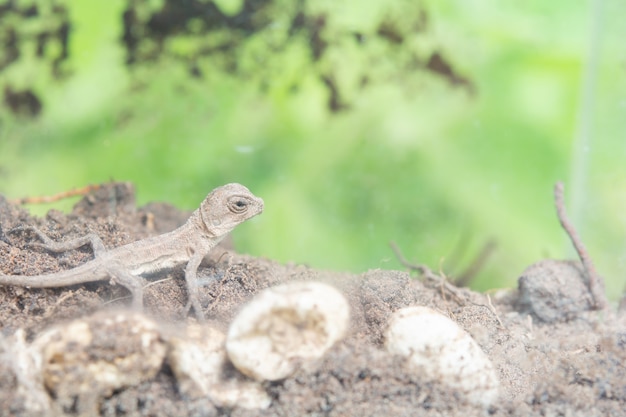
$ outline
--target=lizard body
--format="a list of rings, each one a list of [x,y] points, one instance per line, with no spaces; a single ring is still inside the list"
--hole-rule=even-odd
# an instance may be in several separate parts
[[[37,229],[31,228],[44,243],[35,245],[54,252],[59,252],[77,248],[90,242],[94,252],[94,259],[72,269],[50,274],[30,276],[0,274],[0,285],[10,285],[37,288],[52,288],[111,279],[112,283],[117,283],[127,288],[133,296],[133,306],[139,309],[143,308],[143,286],[137,276],[150,274],[185,264],[185,276],[188,293],[187,309],[193,306],[197,317],[202,320],[203,316],[197,294],[197,269],[204,257],[232,230],[239,224],[252,217],[261,213],[263,209],[263,200],[255,196],[244,186],[233,183],[216,188],[205,199],[200,206],[181,227],[169,233],[140,240],[107,251],[99,237],[95,235],[90,235],[67,242],[54,242]]]

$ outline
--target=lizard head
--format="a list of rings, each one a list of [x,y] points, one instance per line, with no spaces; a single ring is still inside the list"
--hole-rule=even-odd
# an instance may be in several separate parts
[[[252,194],[245,186],[235,183],[231,183],[214,189],[205,199],[201,205],[199,210],[201,219],[208,232],[212,235],[217,237],[226,235],[238,225],[246,220],[259,214],[263,211],[264,203],[262,199]]]

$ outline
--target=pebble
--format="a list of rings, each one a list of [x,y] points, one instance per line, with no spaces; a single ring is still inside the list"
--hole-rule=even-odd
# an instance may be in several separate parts
[[[587,279],[583,268],[580,262],[573,261],[543,260],[528,267],[521,275],[518,280],[518,290],[519,294],[518,305],[522,313],[530,313],[541,321],[549,323],[567,321],[577,317],[583,312],[592,310],[593,299],[588,287]]]

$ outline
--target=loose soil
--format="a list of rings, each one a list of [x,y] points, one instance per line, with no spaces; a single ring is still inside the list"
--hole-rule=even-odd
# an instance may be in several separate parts
[[[501,416],[626,416],[626,314],[609,311],[590,311],[590,301],[578,264],[546,261],[525,271],[511,271],[511,275],[524,276],[520,289],[483,294],[455,287],[432,273],[418,278],[401,271],[373,270],[359,275],[318,270],[302,265],[286,264],[235,253],[227,243],[216,248],[198,271],[201,283],[200,298],[209,324],[225,332],[237,311],[260,290],[286,282],[315,280],[330,283],[342,291],[352,307],[349,333],[320,360],[284,380],[263,384],[273,401],[265,411],[215,407],[209,398],[191,399],[182,397],[166,360],[155,377],[93,401],[100,416]],[[18,226],[35,225],[54,240],[65,240],[96,232],[109,248],[174,229],[185,221],[188,215],[166,204],[153,204],[137,209],[131,184],[111,184],[82,199],[69,215],[52,209],[44,218],[36,218],[0,197],[0,273],[29,275],[44,274],[74,267],[92,258],[90,247],[56,255],[27,245],[38,240],[31,232],[12,231]],[[390,356],[384,349],[384,330],[390,314],[404,306],[425,305],[450,317],[472,336],[498,369],[501,398],[487,410],[465,403],[460,394],[409,370],[402,358]],[[27,343],[52,326],[102,311],[125,309],[130,301],[126,289],[105,282],[43,290],[0,285],[0,415],[33,415],[24,405],[29,390],[19,389],[28,370],[15,371],[10,353],[16,351],[7,346],[18,329],[23,329]],[[186,294],[182,271],[175,270],[145,279],[145,314],[158,323],[166,333],[195,321],[192,315],[185,315]],[[39,415],[76,415],[81,407],[66,398],[53,398],[53,407]],[[127,349],[126,331],[111,335],[116,348]]]

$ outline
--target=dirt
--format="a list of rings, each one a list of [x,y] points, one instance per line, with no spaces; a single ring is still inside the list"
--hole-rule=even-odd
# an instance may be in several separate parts
[[[483,294],[455,287],[433,273],[415,277],[404,271],[373,270],[359,275],[318,270],[235,253],[228,244],[217,247],[197,272],[201,281],[200,296],[209,325],[225,332],[242,305],[263,289],[286,282],[315,280],[332,284],[345,295],[351,306],[349,333],[316,362],[283,380],[263,383],[262,388],[271,398],[271,406],[262,410],[217,406],[208,397],[192,398],[182,394],[167,359],[151,374],[119,388],[81,398],[72,393],[59,394],[48,387],[40,393],[30,384],[40,384],[37,363],[28,369],[16,365],[30,362],[21,359],[30,345],[49,329],[79,319],[97,320],[100,313],[125,310],[131,303],[126,289],[106,282],[43,290],[0,285],[0,415],[86,415],[112,416],[491,416],[626,416],[626,315],[615,311],[592,311],[583,273],[577,263],[545,260],[524,271],[511,271],[511,275],[522,276],[520,288]],[[0,273],[34,275],[68,269],[91,259],[89,247],[56,255],[28,245],[38,240],[31,232],[15,230],[17,226],[34,225],[56,241],[97,233],[109,248],[173,229],[184,222],[189,214],[166,204],[153,204],[136,209],[132,184],[111,184],[82,199],[70,215],[52,210],[43,218],[36,218],[0,197]],[[458,392],[410,370],[403,358],[387,354],[384,347],[384,333],[389,316],[402,307],[417,305],[430,307],[451,318],[473,337],[497,368],[500,384],[500,398],[487,408],[466,403]],[[145,279],[145,316],[157,323],[164,338],[197,321],[185,312],[186,295],[182,271],[175,270]],[[117,330],[105,326],[108,355],[131,351],[142,354],[132,333],[122,326]],[[29,400],[46,404],[42,409],[29,408]]]

